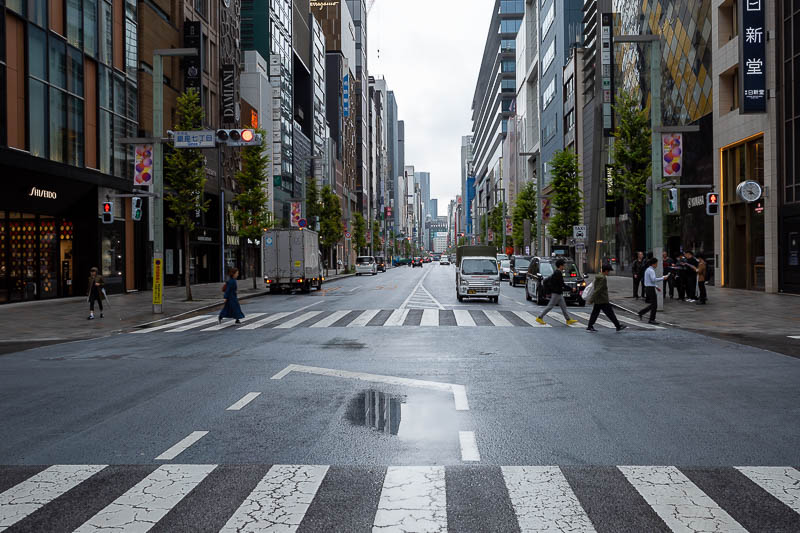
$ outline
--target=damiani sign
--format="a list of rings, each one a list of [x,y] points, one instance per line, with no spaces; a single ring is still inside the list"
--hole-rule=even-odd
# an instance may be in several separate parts
[[[767,0],[740,0],[738,13],[741,31],[739,38],[739,77],[740,113],[765,113],[767,97],[766,84],[766,47],[765,6]]]

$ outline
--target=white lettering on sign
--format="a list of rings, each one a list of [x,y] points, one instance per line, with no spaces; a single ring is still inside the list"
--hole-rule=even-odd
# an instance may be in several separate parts
[[[746,71],[746,75],[763,75],[763,60],[758,58],[754,58],[752,59],[747,59],[746,64],[747,69]]]
[[[745,31],[745,41],[748,43],[761,43],[763,38],[763,28],[759,27],[748,27]]]
[[[761,0],[746,0],[746,10],[749,11],[761,11]]]
[[[51,191],[39,189],[35,187],[32,187],[30,192],[29,192],[28,196],[33,197],[52,199],[57,199],[57,194],[55,191]]]
[[[697,196],[688,198],[687,203],[688,208],[699,207],[705,205],[705,200],[704,196],[701,195]]]

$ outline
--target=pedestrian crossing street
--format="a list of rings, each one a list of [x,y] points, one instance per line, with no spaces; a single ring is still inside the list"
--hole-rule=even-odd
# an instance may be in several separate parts
[[[410,326],[433,327],[521,327],[529,328],[566,327],[566,321],[561,314],[551,313],[544,318],[547,324],[543,325],[536,322],[537,313],[529,311],[470,309],[457,309],[451,310],[431,308],[419,309],[400,308],[402,309],[338,310],[331,311],[305,310],[295,312],[251,313],[238,324],[228,318],[220,324],[216,315],[202,315],[131,332],[136,334],[157,332],[176,333],[190,331],[217,331],[227,329],[247,330],[262,329],[383,327],[403,327]],[[618,319],[626,325],[645,330],[659,330],[665,328],[619,315]],[[586,327],[590,317],[588,312],[570,311],[571,316],[579,320],[572,328]],[[614,329],[613,323],[599,317],[594,327]]]
[[[679,468],[672,466],[565,467],[549,466],[413,466],[243,465],[167,464],[159,465],[100,465],[0,466],[0,531],[19,532],[71,531],[79,533],[168,531],[273,532],[439,532],[452,531],[593,532],[597,531],[684,532],[800,532],[800,471],[790,467],[745,467]]]

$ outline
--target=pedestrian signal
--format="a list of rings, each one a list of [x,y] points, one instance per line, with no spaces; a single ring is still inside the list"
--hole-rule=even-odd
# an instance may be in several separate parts
[[[678,210],[678,188],[673,187],[668,190],[668,209],[669,213],[676,213]]]
[[[102,205],[102,224],[110,224],[114,222],[113,202],[104,202]]]
[[[262,143],[262,136],[252,129],[218,129],[216,133],[217,144],[225,144],[229,146],[260,146]]]
[[[132,197],[132,217],[134,221],[140,221],[142,217],[142,198],[138,197]]]
[[[719,197],[718,193],[714,192],[706,193],[706,213],[713,216],[719,214]]]

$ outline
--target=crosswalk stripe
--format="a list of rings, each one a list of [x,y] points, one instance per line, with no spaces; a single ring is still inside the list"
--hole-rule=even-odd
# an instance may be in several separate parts
[[[616,327],[609,321],[605,319],[598,317],[595,323],[600,326],[608,328],[616,329]],[[577,316],[587,321],[587,325],[590,318],[590,314],[582,312],[572,312]]]
[[[161,330],[183,325],[198,321],[208,316],[204,315],[200,315],[194,317],[188,318],[154,327],[146,328],[134,331],[131,333],[148,333]]]
[[[512,325],[499,311],[493,310],[484,310],[484,313],[494,326],[501,327],[511,327]]]
[[[794,511],[800,514],[800,472],[794,468],[786,467],[736,467],[739,471]]]
[[[397,309],[392,313],[383,325],[385,327],[402,326],[409,312],[409,309]]]
[[[650,329],[655,330],[666,329],[662,326],[650,324],[645,321],[641,321],[635,320],[626,316],[618,315],[618,319],[623,322],[637,326],[646,329]]]
[[[201,330],[202,331],[215,331],[230,327],[236,325],[235,320],[229,319],[223,322]],[[264,315],[266,313],[252,313],[240,319],[240,323],[250,322],[254,319]]]
[[[309,311],[301,315],[288,321],[275,326],[275,329],[287,329],[292,328],[322,313],[319,311]]]
[[[202,320],[186,324],[173,329],[169,329],[166,331],[167,333],[182,332],[187,331],[196,327],[205,325],[213,323],[218,321],[218,317],[214,316],[215,317],[209,317]]]
[[[577,531],[589,533],[596,531],[559,467],[555,466],[503,466],[502,471],[510,498],[518,519],[520,530],[524,532],[555,531]]]
[[[271,468],[223,527],[220,533],[237,533],[243,531],[271,531],[292,532],[296,531],[315,496],[328,470],[328,466],[316,465],[276,465]]]
[[[744,528],[681,472],[673,466],[619,466],[618,468],[652,508],[673,531],[701,531],[747,532]]]
[[[77,529],[73,533],[90,533],[116,530],[128,533],[143,533],[149,530],[207,476],[217,465],[191,465],[171,464],[161,466]]]
[[[289,315],[293,314],[293,312],[280,312],[269,316],[256,322],[250,323],[237,329],[244,330],[249,330],[256,329],[269,324],[277,321]]]
[[[447,530],[447,504],[446,497],[445,468],[441,466],[408,466],[398,467],[394,466],[387,469],[374,522],[373,532],[386,531],[442,532]]]
[[[345,310],[339,310],[326,317],[310,326],[312,328],[321,328],[330,326],[349,313],[351,311]]]
[[[439,310],[435,308],[424,309],[420,322],[420,326],[439,326]]]
[[[545,318],[550,318],[562,324],[566,325],[566,319],[560,314],[560,310],[558,313],[554,308],[553,312],[548,313]]]
[[[377,315],[381,311],[378,309],[371,310],[367,310],[360,314],[360,315],[347,325],[347,327],[362,327],[366,326],[371,319]]]
[[[525,311],[510,311],[515,315],[530,325],[534,327],[552,327],[548,324],[542,325],[535,321],[535,315],[529,312]]]
[[[5,530],[61,495],[89,478],[104,469],[107,465],[54,465],[18,484],[0,494],[0,532]]]
[[[453,310],[456,321],[457,326],[476,326],[475,322],[468,310]]]

